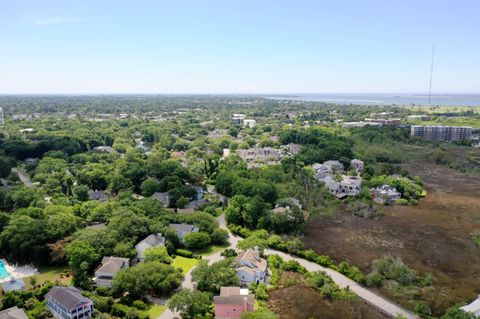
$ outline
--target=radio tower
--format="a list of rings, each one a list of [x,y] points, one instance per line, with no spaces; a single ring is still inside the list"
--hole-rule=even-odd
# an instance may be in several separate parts
[[[435,45],[433,45],[432,52],[431,66],[430,79],[429,88],[428,103],[429,107],[431,104],[431,93],[432,87],[433,75],[434,63]]]
[[[4,118],[3,109],[4,108],[0,107],[0,125],[4,125]]]

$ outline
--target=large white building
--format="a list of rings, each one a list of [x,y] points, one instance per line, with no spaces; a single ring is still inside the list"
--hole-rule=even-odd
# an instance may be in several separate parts
[[[423,138],[427,140],[436,141],[444,141],[448,142],[455,141],[471,140],[472,136],[472,127],[462,126],[428,126],[413,125],[411,128],[411,136],[415,136]]]

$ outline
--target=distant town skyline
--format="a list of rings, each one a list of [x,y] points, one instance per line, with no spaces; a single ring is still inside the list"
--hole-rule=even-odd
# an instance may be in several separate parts
[[[432,45],[436,47],[432,94],[480,94],[480,68],[478,32],[480,25],[477,14],[480,10],[480,3],[473,0],[416,1],[342,0],[333,2],[308,0],[220,1],[209,0],[203,1],[184,0],[176,1],[96,1],[26,0],[5,2],[0,13],[0,29],[2,33],[0,67],[0,94],[303,94],[428,94]]]

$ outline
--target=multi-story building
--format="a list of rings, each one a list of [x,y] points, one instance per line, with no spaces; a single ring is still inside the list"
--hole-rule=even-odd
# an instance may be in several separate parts
[[[429,121],[431,118],[431,116],[425,115],[409,115],[411,116],[407,116],[407,120],[410,121]]]
[[[453,141],[457,141],[470,140],[472,137],[472,128],[465,126],[428,126],[412,125],[411,128],[411,136],[415,136],[423,138],[427,140],[436,141],[444,141],[448,142]]]
[[[242,125],[244,120],[245,120],[245,115],[243,114],[233,114],[232,119],[232,123],[236,125]]]
[[[267,263],[265,259],[261,258],[259,254],[258,247],[253,248],[255,249],[249,249],[240,253],[236,258],[237,265],[236,271],[239,277],[241,286],[250,286],[251,283],[265,283],[267,272]]]
[[[252,128],[256,126],[256,121],[252,119],[245,119],[243,122],[243,126],[248,126],[246,127]]]
[[[54,286],[45,296],[47,310],[57,319],[74,319],[85,318],[87,319],[92,317],[93,307],[93,302],[82,295],[80,290],[72,286],[66,287]]]

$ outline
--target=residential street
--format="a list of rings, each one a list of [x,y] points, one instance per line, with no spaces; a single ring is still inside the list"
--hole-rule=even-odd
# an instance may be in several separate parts
[[[349,289],[368,304],[390,317],[394,318],[400,314],[409,319],[420,319],[412,312],[403,308],[392,301],[364,287],[340,273],[329,268],[323,267],[317,264],[276,250],[267,249],[263,252],[267,255],[276,254],[287,260],[295,260],[310,271],[323,271],[329,275],[341,288],[349,287]],[[191,277],[191,271],[195,268],[192,268],[185,276],[184,282],[182,283],[181,288],[186,289],[194,289]],[[241,238],[229,232],[229,240],[230,244],[228,248],[236,248],[237,245]],[[157,319],[170,319],[179,318],[178,314],[175,314],[168,309]],[[210,263],[218,261],[222,259],[221,252],[218,252],[212,255],[204,257]],[[224,214],[223,214],[217,218],[221,228],[228,230]]]
[[[12,172],[17,174],[18,175],[20,180],[24,183],[24,185],[30,188],[34,187],[33,186],[33,184],[28,176],[20,170],[16,168],[12,168]]]

